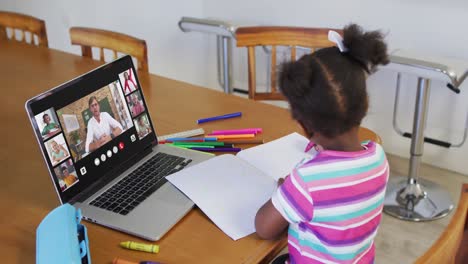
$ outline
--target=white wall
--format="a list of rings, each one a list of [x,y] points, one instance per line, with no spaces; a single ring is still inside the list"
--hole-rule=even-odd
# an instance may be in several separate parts
[[[399,0],[368,0],[352,1],[334,0],[322,1],[300,0],[283,1],[279,0],[262,0],[252,1],[244,0],[232,1],[206,0],[204,4],[206,17],[223,19],[239,25],[278,25],[340,28],[351,22],[357,23],[369,30],[379,29],[388,34],[386,38],[390,51],[398,48],[416,51],[420,53],[455,58],[468,62],[468,35],[466,31],[468,27],[468,2],[461,0],[442,1],[428,0],[403,1]],[[401,156],[409,157],[410,140],[400,136],[392,129],[393,106],[395,90],[396,73],[383,69],[369,78],[368,84],[371,106],[363,125],[376,131],[382,138],[387,152]],[[432,82],[432,87],[426,132],[426,136],[433,137],[455,143],[459,143],[463,135],[466,114],[468,110],[468,79],[461,88],[463,93],[457,95],[446,88],[442,82]],[[423,161],[441,167],[468,174],[468,166],[466,162],[468,154],[468,143],[461,148],[446,149],[428,144],[424,146]],[[411,132],[412,126],[416,88],[416,77],[406,75],[401,79],[404,85],[401,89],[398,120],[400,127],[405,131]],[[234,86],[247,87],[246,49],[236,49],[234,55]],[[210,81],[214,87],[217,82],[213,77]],[[210,61],[215,63],[214,56]],[[214,49],[214,44],[208,43]]]
[[[366,29],[381,29],[388,34],[386,38],[391,50],[398,48],[413,50],[432,55],[452,57],[468,61],[468,23],[466,19],[468,4],[465,0],[442,1],[438,0],[381,0],[337,1],[300,0],[282,1],[278,0],[260,1],[195,0],[175,1],[147,0],[136,1],[108,0],[93,1],[29,0],[0,0],[0,9],[29,14],[46,20],[50,47],[79,54],[79,49],[70,45],[68,31],[70,26],[90,26],[117,31],[145,39],[148,43],[150,72],[203,86],[221,90],[217,82],[216,73],[215,37],[198,33],[182,33],[176,24],[182,16],[218,18],[240,25],[281,25],[315,27],[332,27],[339,28],[351,22],[358,23]],[[392,128],[393,101],[395,89],[395,73],[383,70],[369,78],[368,87],[371,103],[371,107],[363,125],[374,130],[383,138],[385,151],[402,156],[409,156],[410,140],[397,135]],[[433,81],[426,135],[456,143],[461,139],[468,105],[468,82],[461,87],[463,93],[456,95],[451,92],[440,82]],[[459,149],[446,149],[426,144],[423,161],[468,175],[468,166],[464,164],[468,153],[468,144]],[[404,75],[400,106],[399,124],[406,131],[411,131],[416,87],[416,77]],[[246,50],[234,48],[234,86],[246,89]]]
[[[91,0],[70,1],[54,0],[0,0],[0,9],[28,14],[45,20],[48,34],[49,46],[56,49],[81,54],[79,47],[70,45],[69,28],[75,26],[93,27],[115,31],[131,35],[146,40],[148,46],[149,66],[151,72],[172,78],[204,85],[206,73],[205,69],[194,65],[204,64],[207,51],[205,47],[208,40],[199,34],[185,34],[178,28],[177,23],[183,15],[199,17],[203,15],[203,9],[202,0],[169,1],[155,0],[126,1],[122,0],[101,0],[97,1]]]

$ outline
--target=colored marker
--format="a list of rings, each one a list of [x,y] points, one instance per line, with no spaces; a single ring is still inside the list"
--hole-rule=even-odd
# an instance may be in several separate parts
[[[160,262],[146,261],[135,262],[126,260],[119,258],[114,258],[112,264],[161,264]]]
[[[232,144],[225,144],[222,146],[215,146],[215,148],[232,148],[235,146]]]
[[[173,145],[176,147],[190,148],[195,147],[213,148],[216,146],[202,145],[194,145],[187,143],[185,144]]]
[[[167,143],[168,146],[179,148],[184,149],[189,149],[187,147],[180,145],[175,145],[171,143]]]
[[[119,258],[114,258],[113,262],[111,263],[114,264],[139,264],[136,262],[130,261]]]
[[[255,139],[242,139],[238,140],[232,139],[227,139],[229,140],[225,140],[221,141],[224,142],[226,144],[263,144],[264,142],[264,140],[262,138],[261,140]]]
[[[226,135],[232,135],[249,134],[256,134],[256,132],[254,131],[230,131],[232,132],[226,131],[228,132],[221,132],[211,133],[207,134],[207,136],[211,136]]]
[[[189,148],[176,145],[170,144],[168,144],[168,146],[173,147],[184,149],[186,150],[200,153],[211,156],[215,156],[215,154],[210,153],[201,151],[193,150]]]
[[[216,137],[219,141],[219,139],[223,139],[240,138],[251,138],[255,137],[255,134],[239,134],[235,135],[217,135]]]
[[[197,120],[197,124],[199,124],[214,121],[226,119],[237,117],[238,117],[242,116],[242,112],[236,112],[234,113],[229,114],[218,116],[217,116],[206,118],[201,119]]]
[[[159,247],[158,245],[150,244],[139,243],[131,241],[124,241],[126,242],[121,242],[120,245],[121,247],[133,250],[144,251],[144,252],[157,253],[159,252]]]
[[[241,148],[207,148],[199,147],[195,147],[190,149],[194,150],[210,152],[237,152],[241,151]]]
[[[191,142],[181,141],[177,141],[172,144],[177,145],[191,145],[208,146],[224,146],[224,142],[211,141],[209,142]]]
[[[168,142],[166,141],[173,141],[171,142],[178,141],[189,141],[198,142],[213,141],[217,141],[216,137],[207,137],[205,138],[169,138],[164,141]]]
[[[262,133],[262,129],[260,128],[249,128],[251,129],[246,129],[228,130],[216,130],[212,131],[213,132],[207,135],[222,135],[241,134],[255,134]]]
[[[177,142],[179,141],[166,140],[162,140],[164,141],[158,141],[159,144],[165,144],[170,143]],[[185,140],[187,141],[183,141],[186,142],[204,142],[204,140]]]

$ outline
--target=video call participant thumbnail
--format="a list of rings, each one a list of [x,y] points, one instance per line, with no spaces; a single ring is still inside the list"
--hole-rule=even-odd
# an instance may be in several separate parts
[[[72,162],[70,158],[69,160],[65,162],[59,166],[54,169],[55,173],[56,176],[61,190],[64,191],[79,181],[79,180]]]
[[[36,123],[43,140],[46,140],[60,133],[61,129],[60,125],[57,120],[58,120],[56,116],[53,108],[50,108],[36,115],[35,116]]]
[[[59,129],[59,125],[52,121],[49,115],[50,114],[45,113],[42,118],[45,125],[41,132],[42,136],[44,136],[56,131]]]
[[[145,109],[143,103],[141,99],[141,94],[140,96],[139,91],[136,91],[128,96],[127,98],[128,104],[129,102],[131,112],[133,117],[135,117],[139,115],[145,111]]]
[[[148,121],[148,118],[146,114],[143,114],[143,115],[136,119],[136,127],[139,138],[140,139],[144,138],[147,135],[152,132],[150,125]]]

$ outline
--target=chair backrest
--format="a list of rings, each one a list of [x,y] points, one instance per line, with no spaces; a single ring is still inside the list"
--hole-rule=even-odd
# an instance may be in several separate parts
[[[82,50],[82,56],[92,58],[92,47],[100,48],[100,60],[104,62],[104,49],[110,49],[113,53],[113,58],[117,59],[117,52],[119,52],[130,55],[137,59],[138,69],[144,71],[148,72],[148,61],[146,41],[124,34],[111,31],[91,28],[77,27],[72,27],[70,30],[71,43],[75,45],[80,45]]]
[[[467,263],[467,259],[463,260],[459,260],[456,256],[461,253],[466,252],[468,248],[466,244],[466,237],[464,238],[465,244],[461,246],[461,242],[465,234],[465,237],[468,231],[468,183],[463,185],[461,194],[457,208],[449,224],[442,234],[426,253],[417,260],[415,264],[438,263]]]
[[[249,87],[249,98],[256,100],[285,100],[279,91],[277,91],[276,82],[277,78],[276,74],[277,60],[277,46],[289,46],[291,49],[291,61],[296,60],[297,47],[302,47],[309,48],[313,53],[316,49],[333,46],[335,44],[328,40],[328,31],[333,30],[342,33],[342,30],[323,28],[280,27],[273,27],[241,27],[236,30],[237,47],[247,47],[248,51],[248,65]],[[270,76],[271,92],[256,92],[256,65],[255,46],[271,46],[271,72]]]
[[[370,140],[379,144],[382,145],[382,140],[380,136],[378,134],[371,130],[367,128],[360,126],[359,129],[358,136],[359,134],[359,139],[362,143],[362,141]]]
[[[4,11],[0,11],[0,40],[12,40],[32,44],[39,46],[48,47],[48,41],[46,31],[45,23],[44,21],[34,17],[22,14]],[[8,35],[7,29],[10,29],[12,33],[9,37]],[[28,41],[27,34],[28,32],[30,36]],[[35,43],[35,37],[36,35],[37,43]],[[19,36],[16,35],[19,33]]]

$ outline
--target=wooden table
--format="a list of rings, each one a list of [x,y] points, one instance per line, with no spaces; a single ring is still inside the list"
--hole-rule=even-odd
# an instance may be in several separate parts
[[[99,62],[50,49],[34,47],[25,45],[0,43],[0,79],[2,84],[1,91],[0,117],[3,121],[0,136],[3,140],[0,152],[1,183],[0,188],[0,207],[1,213],[0,250],[4,263],[35,263],[35,229],[48,212],[59,205],[57,197],[35,139],[24,108],[25,101],[29,98],[99,66]],[[93,263],[110,263],[114,257],[120,257],[130,260],[156,260],[165,263],[252,263],[270,261],[287,243],[285,237],[276,241],[262,241],[254,234],[234,242],[216,226],[198,209],[194,209],[185,217],[161,240],[157,242],[162,250],[156,255],[122,249],[118,246],[119,242],[128,240],[143,241],[131,236],[90,223],[84,222],[89,231],[90,250]],[[198,118],[239,111],[243,112],[244,117],[201,125],[205,130],[224,129],[244,127],[263,127],[265,132],[264,137],[266,141],[300,130],[286,110],[184,83],[144,73],[138,73],[158,135],[196,128],[196,119]]]
[[[0,118],[3,122],[0,131],[1,144],[0,155],[1,182],[0,187],[0,255],[5,263],[33,263],[35,259],[35,230],[46,214],[59,205],[58,200],[36,141],[24,108],[25,101],[36,95],[99,66],[100,62],[51,49],[4,42],[0,44],[0,75],[1,89]],[[131,236],[90,223],[85,221],[89,234],[90,250],[93,263],[110,263],[114,257],[121,257],[132,261],[155,260],[167,263],[265,263],[271,260],[287,243],[285,236],[275,241],[262,241],[254,234],[234,242],[219,229],[198,209],[194,209],[158,242],[162,251],[156,255],[123,249],[118,246],[119,242],[128,240],[143,241]],[[264,131],[263,137],[266,142],[302,129],[292,120],[288,111],[284,109],[157,76],[140,72],[139,77],[157,133],[161,135],[196,128],[196,119],[226,113],[242,111],[243,117],[200,125],[206,130],[251,127],[262,127]]]

